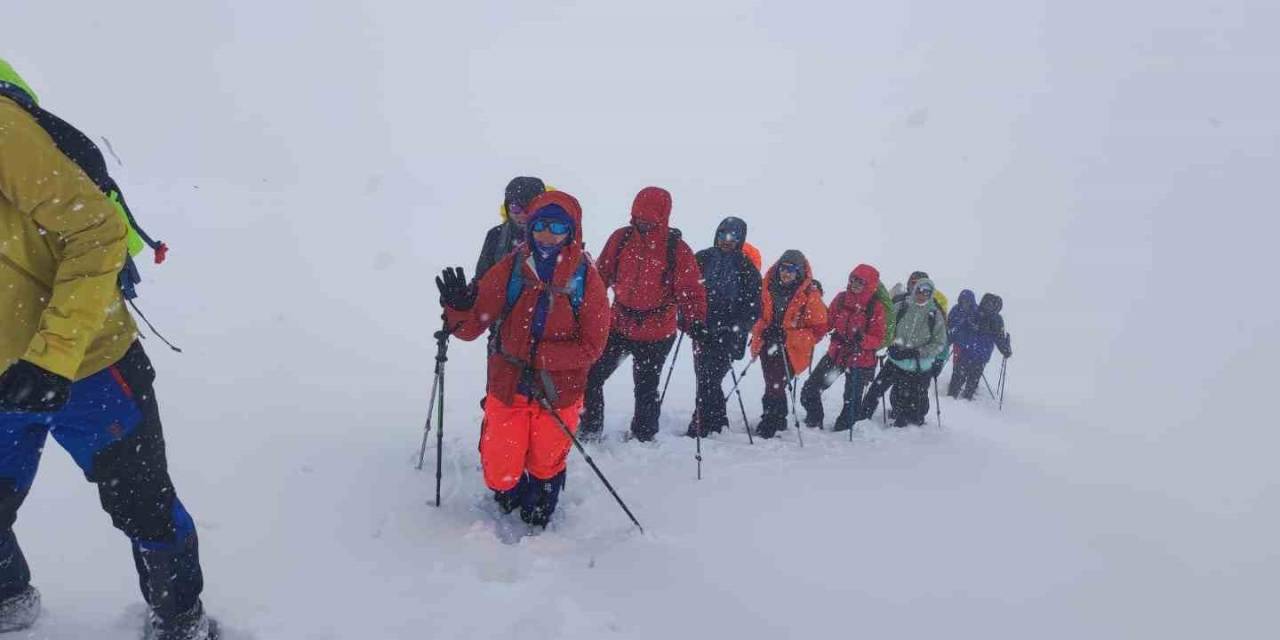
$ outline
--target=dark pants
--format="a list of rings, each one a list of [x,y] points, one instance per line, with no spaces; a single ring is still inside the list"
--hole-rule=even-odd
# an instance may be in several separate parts
[[[732,367],[733,357],[731,350],[717,345],[707,347],[700,347],[695,350],[695,371],[697,379],[697,388],[696,409],[693,422],[690,426],[691,433],[700,427],[703,436],[710,432],[721,432],[728,424],[726,404],[727,400],[723,390],[723,382]]]
[[[874,413],[880,397],[888,390],[895,414],[895,426],[905,426],[909,424],[923,424],[930,407],[928,396],[929,386],[933,379],[931,371],[911,372],[899,368],[891,362],[886,362],[879,375],[868,389],[863,399],[860,419],[869,419]]]
[[[675,342],[675,336],[656,342],[643,342],[631,340],[611,332],[605,351],[589,372],[580,432],[587,436],[597,435],[602,431],[605,408],[603,385],[618,367],[625,356],[631,355],[633,359],[633,375],[635,402],[634,414],[631,424],[631,432],[640,440],[650,440],[657,434],[660,409],[658,402],[662,367]]]
[[[972,400],[981,381],[987,362],[981,360],[973,361],[963,358],[957,358],[954,363],[952,376],[948,388],[948,395],[952,397],[961,397],[967,400]]]
[[[159,616],[168,617],[191,610],[198,603],[203,584],[194,522],[177,496],[169,476],[159,412],[153,387],[154,371],[141,346],[135,343],[116,365],[72,385],[69,402],[60,411],[49,413],[0,412],[0,599],[23,590],[30,581],[29,568],[12,530],[19,508],[32,486],[47,436],[51,434],[98,487],[102,508],[111,516],[113,524],[130,538],[142,596]]]
[[[829,355],[823,357],[801,389],[801,403],[806,411],[806,425],[814,427],[821,427],[824,421],[824,411],[821,396],[835,381],[842,373],[845,377],[843,400],[843,406],[833,430],[842,431],[850,428],[859,414],[862,394],[874,376],[876,367],[841,369]]]
[[[762,438],[771,438],[779,431],[787,429],[788,405],[788,395],[791,384],[795,377],[791,371],[782,346],[777,344],[765,344],[759,356],[765,381],[765,389],[762,399],[763,412],[757,432]]]

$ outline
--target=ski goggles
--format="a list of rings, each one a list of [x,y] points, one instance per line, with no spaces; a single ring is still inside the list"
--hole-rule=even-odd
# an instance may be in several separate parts
[[[860,288],[865,287],[866,283],[863,279],[856,276],[851,276],[849,280],[849,286],[856,286]]]
[[[799,265],[788,263],[784,263],[779,266],[779,272],[789,273],[796,275],[800,275],[803,271],[803,267]]]
[[[538,233],[550,231],[554,235],[567,235],[573,226],[566,222],[555,220],[539,219],[532,223],[531,227],[533,232]]]
[[[915,294],[919,296],[931,297],[935,291],[933,289],[926,287],[920,287],[915,290]]]
[[[733,232],[729,231],[725,231],[719,233],[717,237],[718,241],[724,241],[737,242],[739,239],[737,234]]]

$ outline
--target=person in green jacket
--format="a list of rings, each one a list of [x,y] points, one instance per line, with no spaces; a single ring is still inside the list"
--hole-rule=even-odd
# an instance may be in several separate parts
[[[13,529],[19,510],[31,488],[47,437],[51,434],[97,487],[102,507],[130,539],[140,586],[150,609],[145,638],[157,640],[208,640],[217,636],[217,625],[205,615],[200,598],[203,586],[195,523],[177,495],[167,469],[165,447],[154,386],[155,371],[137,338],[137,330],[125,305],[121,281],[131,230],[117,193],[108,193],[101,185],[112,184],[99,151],[85,135],[39,106],[35,93],[7,63],[0,59],[0,357],[0,632],[21,630],[34,624],[40,612],[40,597]]]
[[[934,298],[936,290],[931,279],[921,278],[914,282],[910,295],[894,304],[895,336],[888,349],[888,355],[881,373],[867,391],[863,399],[860,420],[867,420],[874,414],[878,400],[887,390],[891,390],[891,399],[895,412],[894,426],[923,425],[929,408],[928,393],[936,358],[943,352],[947,344],[945,317]]]

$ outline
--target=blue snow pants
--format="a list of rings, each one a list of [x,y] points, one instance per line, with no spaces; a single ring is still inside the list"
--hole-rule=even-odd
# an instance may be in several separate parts
[[[120,362],[72,385],[68,403],[59,411],[48,413],[0,412],[0,600],[25,589],[30,581],[30,571],[13,531],[18,511],[33,483],[46,439],[50,434],[73,458],[90,482],[97,484],[101,504],[115,526],[130,538],[142,595],[158,616],[165,618],[188,611],[198,603],[203,584],[194,522],[177,496],[169,475],[158,407],[153,388],[155,372],[140,344],[134,343]]]

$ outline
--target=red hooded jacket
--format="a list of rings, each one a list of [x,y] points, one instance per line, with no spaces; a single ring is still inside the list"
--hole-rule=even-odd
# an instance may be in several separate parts
[[[879,272],[873,267],[861,264],[850,273],[867,283],[859,294],[852,294],[847,289],[836,296],[829,307],[829,331],[833,334],[827,354],[839,368],[855,367],[862,368],[873,367],[876,363],[876,347],[883,342],[887,328],[886,312],[883,305],[873,300],[880,278]],[[867,306],[871,305],[872,315],[868,321]],[[859,345],[867,345],[871,348],[863,348]]]
[[[625,227],[613,232],[596,263],[606,286],[614,288],[613,321],[612,330],[629,339],[644,342],[656,342],[671,337],[677,330],[677,309],[686,330],[693,321],[705,322],[707,311],[706,292],[701,283],[701,273],[693,252],[682,239],[676,241],[674,265],[670,268],[670,282],[664,282],[664,273],[668,271],[668,243],[671,196],[666,190],[649,186],[637,193],[632,210],[632,221],[654,225],[650,231],[641,233],[633,227]],[[620,245],[627,236],[626,245]]]
[[[488,364],[488,392],[509,406],[514,400],[521,375],[527,363],[535,370],[548,372],[557,392],[555,408],[569,408],[582,398],[589,369],[604,351],[609,334],[610,314],[605,286],[598,272],[582,250],[582,213],[578,201],[563,191],[554,191],[537,196],[528,207],[532,213],[549,204],[557,204],[567,211],[575,223],[574,239],[562,249],[552,280],[550,305],[542,338],[538,343],[535,358],[530,362],[532,343],[531,327],[538,299],[547,289],[531,264],[530,248],[526,246],[506,256],[479,280],[477,301],[470,311],[444,310],[449,326],[457,326],[454,335],[468,342],[484,334],[491,324],[502,321]],[[576,314],[567,287],[584,259],[588,264],[581,303]],[[502,317],[513,266],[522,269],[523,290],[504,319]]]

